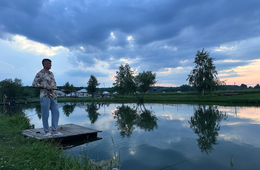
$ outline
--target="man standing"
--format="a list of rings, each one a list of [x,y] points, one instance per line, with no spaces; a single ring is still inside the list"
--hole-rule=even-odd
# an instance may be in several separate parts
[[[37,88],[41,88],[40,92],[40,96],[41,110],[43,127],[45,132],[45,136],[59,135],[63,135],[61,133],[57,131],[59,118],[59,113],[57,99],[57,95],[55,90],[52,90],[57,88],[53,73],[50,70],[52,65],[51,64],[51,60],[49,59],[43,59],[42,61],[43,69],[37,73],[32,84],[32,86]],[[48,122],[49,114],[49,110],[51,110],[52,118],[52,133],[49,132],[49,126]]]

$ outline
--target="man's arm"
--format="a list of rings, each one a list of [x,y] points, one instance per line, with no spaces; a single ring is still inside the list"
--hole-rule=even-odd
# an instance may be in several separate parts
[[[32,87],[37,88],[46,88],[46,85],[43,85],[43,82],[42,78],[39,73],[37,73],[33,81],[32,86]]]
[[[43,77],[38,73],[37,73],[32,84],[32,87],[37,88],[45,89],[50,90],[54,89],[52,87],[48,85],[44,85],[43,82]]]

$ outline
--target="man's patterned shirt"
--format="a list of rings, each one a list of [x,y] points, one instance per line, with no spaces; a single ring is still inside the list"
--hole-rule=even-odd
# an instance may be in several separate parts
[[[45,97],[55,99],[57,99],[57,95],[56,90],[51,90],[47,90],[47,85],[51,86],[54,89],[56,89],[57,88],[53,73],[50,71],[48,71],[48,72],[43,69],[37,73],[32,84],[33,87],[36,87],[41,88],[40,93],[40,97]]]

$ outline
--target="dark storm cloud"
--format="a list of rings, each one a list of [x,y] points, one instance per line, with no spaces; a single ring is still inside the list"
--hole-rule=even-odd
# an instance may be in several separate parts
[[[240,61],[238,62],[229,62],[219,63],[215,63],[216,68],[219,70],[227,70],[235,67],[239,65],[240,66],[244,66],[250,63],[247,61]]]
[[[68,61],[74,66],[76,67],[80,64],[78,63],[82,63],[84,67],[89,67],[94,64],[95,64],[95,54],[85,54],[78,52],[77,53],[68,57]]]
[[[217,0],[219,1],[207,0],[164,0],[160,1],[154,0],[148,0],[144,1],[134,0],[130,1],[124,0],[103,1],[89,0],[72,1],[66,0],[38,1],[30,0],[26,1],[2,0],[0,3],[0,37],[3,37],[4,33],[19,34],[25,36],[29,39],[52,46],[65,46],[73,52],[77,51],[81,47],[85,47],[80,53],[76,52],[72,63],[76,64],[82,62],[87,66],[95,63],[94,59],[110,62],[111,57],[118,61],[119,58],[134,59],[139,58],[138,62],[133,62],[131,66],[136,67],[140,66],[144,70],[148,70],[155,71],[167,67],[177,67],[183,65],[182,61],[187,59],[186,65],[191,63],[197,51],[203,48],[210,49],[214,47],[218,47],[223,44],[252,38],[260,36],[260,12],[259,8],[260,4],[260,0],[251,0],[250,2],[245,0],[235,1]],[[212,54],[216,60],[232,58],[233,60],[245,57],[241,53],[234,56],[226,55]],[[258,52],[255,48],[248,52],[248,59],[254,59],[259,58]],[[119,67],[118,62],[112,62],[110,67],[115,68]],[[133,40],[131,42],[126,40],[127,36],[132,36]],[[236,66],[233,62],[229,67]],[[112,31],[115,37],[110,36]],[[224,65],[218,67],[225,67]]]
[[[184,28],[191,27],[199,31],[199,35],[204,35],[210,39],[220,39],[232,41],[241,38],[247,38],[251,36],[259,35],[259,28],[255,27],[260,22],[258,19],[260,1],[255,1],[226,1],[222,0],[218,1],[198,0],[200,1],[183,1],[179,0],[175,1],[133,1],[102,1],[102,2],[90,0],[90,1],[34,1],[30,0],[17,3],[17,1],[2,1],[1,20],[1,25],[5,26],[4,31],[14,33],[19,33],[33,39],[52,45],[60,45],[69,46],[81,43],[90,44],[97,47],[102,42],[107,39],[111,31],[117,31],[126,33],[136,35],[138,44],[149,43],[155,41],[169,39],[174,37],[180,33]]]

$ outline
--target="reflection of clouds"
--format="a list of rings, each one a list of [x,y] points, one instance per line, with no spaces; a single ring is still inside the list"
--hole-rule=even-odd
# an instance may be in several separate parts
[[[145,142],[152,146],[163,149],[167,149],[171,143],[172,144],[176,145],[184,142],[185,139],[196,139],[196,137],[190,128],[188,121],[193,114],[194,114],[193,105],[179,104],[180,105],[145,104],[146,108],[151,108],[158,119],[158,129],[152,132],[148,132],[136,127],[130,140],[124,141],[124,144],[137,139],[138,144]],[[226,111],[229,116],[227,121],[222,121],[220,125],[221,128],[219,136],[220,140],[223,140],[239,144],[248,144],[259,147],[260,132],[260,107],[234,107],[218,106],[219,111]],[[117,128],[113,113],[115,112],[117,106],[122,104],[110,104],[110,106],[105,108],[105,112],[102,106],[99,110],[100,115],[97,121],[92,126],[85,110],[87,106],[82,106],[80,107],[76,106],[73,113],[68,117],[64,116],[60,107],[60,118],[59,123],[60,125],[72,123],[88,127],[99,130],[114,136],[119,136],[119,131]],[[30,123],[35,125],[35,128],[42,128],[42,124],[41,120],[35,115],[30,117],[31,119]],[[35,114],[35,109],[28,109],[24,112],[28,115]],[[132,149],[132,154],[138,155],[132,145],[128,147]],[[51,115],[50,113],[49,123],[51,126]],[[129,106],[133,108],[134,104],[127,104]],[[153,137],[157,135],[157,139]]]
[[[247,108],[240,109],[237,113],[237,116],[242,119],[250,119],[253,121],[250,123],[259,124],[260,124],[260,115],[259,108],[252,107],[251,109],[251,107],[247,107]]]
[[[168,144],[179,142],[181,141],[181,138],[179,137],[173,137],[175,138],[171,138],[166,141]]]
[[[240,125],[247,124],[247,122],[224,122],[226,123],[222,123],[222,125],[232,126],[236,125]]]
[[[33,127],[38,128],[42,128],[42,120],[38,118],[39,117],[35,114],[36,115],[32,115],[30,118],[30,123],[36,125]]]
[[[182,117],[176,118],[174,114],[174,118],[173,115],[163,114],[161,116],[161,119],[172,120],[178,120],[183,121],[186,119]]]
[[[229,115],[228,120],[228,121],[223,123],[221,128],[226,130],[221,130],[221,132],[220,137],[227,141],[228,141],[239,144],[246,144],[254,146],[260,148],[259,140],[260,136],[259,132],[260,130],[259,123],[260,125],[260,111],[259,113],[260,108],[258,107],[223,107],[219,110],[227,109]]]
[[[161,116],[164,118],[166,118],[166,120],[173,120],[173,119],[172,115],[162,114]]]
[[[190,128],[190,124],[187,122],[185,123],[183,123],[182,126],[184,128]]]
[[[249,119],[252,121],[247,121],[248,123],[253,124],[260,124],[260,115],[259,108],[257,107],[229,107],[227,108],[221,108],[218,110],[222,111],[226,111],[228,115],[239,118],[240,119]],[[234,125],[235,123],[239,124],[239,122],[234,122],[230,123],[230,121],[228,125]],[[244,120],[243,122],[245,122]],[[243,124],[242,122],[241,124]]]
[[[111,111],[111,112],[114,116],[115,112],[115,111],[119,110],[116,108],[112,110]]]
[[[242,127],[240,126],[234,126],[234,128],[224,132],[221,132],[223,133],[219,135],[219,137],[226,141],[231,141],[229,142],[235,143],[241,145],[245,145],[245,144],[260,148],[259,137],[260,139],[259,130],[260,130],[258,126],[257,130],[256,127],[252,127],[251,125],[249,126],[240,128]]]
[[[241,140],[241,137],[237,135],[231,134],[219,134],[219,137],[225,139],[223,140],[232,141],[237,140]]]
[[[114,125],[115,123],[114,124],[115,119],[114,121],[113,117],[99,117],[99,119],[96,123],[95,121],[95,127],[99,129],[106,130],[116,129]]]
[[[135,149],[131,148],[129,150],[130,155],[135,155],[136,151]]]

